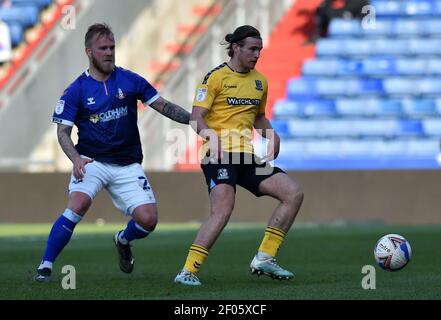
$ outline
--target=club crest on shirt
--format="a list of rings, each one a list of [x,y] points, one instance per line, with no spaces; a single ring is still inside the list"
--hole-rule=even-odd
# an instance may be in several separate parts
[[[97,114],[94,114],[90,115],[89,119],[92,123],[96,124],[100,119],[99,115]]]
[[[119,100],[123,100],[126,96],[126,94],[120,89],[122,88],[118,88],[118,94],[116,96]]]
[[[256,90],[261,91],[263,91],[263,85],[261,81],[259,80],[255,80],[256,88]]]

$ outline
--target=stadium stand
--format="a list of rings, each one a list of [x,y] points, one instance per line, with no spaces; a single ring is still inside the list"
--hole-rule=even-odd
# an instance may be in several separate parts
[[[11,6],[0,7],[0,20],[1,20],[7,23],[10,29],[12,43],[13,47],[17,47],[25,38],[24,33],[27,29],[36,25],[39,21],[39,16],[42,11],[53,3],[53,0],[11,0]]]
[[[376,0],[371,2],[371,13],[375,12],[377,18],[369,23],[354,19],[335,19],[331,21],[328,37],[320,39],[316,45],[316,57],[308,60],[302,65],[300,76],[293,77],[287,81],[286,97],[277,100],[273,108],[273,124],[283,138],[280,155],[275,164],[287,169],[427,169],[439,168],[437,157],[441,135],[441,81],[439,77],[441,68],[441,1],[430,0],[414,1],[394,1]]]

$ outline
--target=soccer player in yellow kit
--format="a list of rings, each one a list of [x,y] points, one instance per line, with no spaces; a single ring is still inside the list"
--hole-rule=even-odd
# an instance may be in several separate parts
[[[231,58],[229,62],[223,63],[209,72],[197,88],[191,117],[193,129],[205,140],[202,150],[204,157],[201,164],[207,183],[211,208],[211,216],[201,227],[190,249],[183,270],[175,277],[175,282],[187,285],[201,285],[196,275],[207,256],[210,249],[226,225],[232,213],[235,201],[236,183],[258,196],[268,195],[280,201],[269,220],[263,239],[257,252],[250,265],[251,273],[262,274],[278,279],[291,279],[294,275],[277,264],[275,258],[277,252],[295,219],[303,200],[303,194],[299,186],[280,168],[270,166],[268,162],[278,157],[280,140],[265,115],[265,110],[268,86],[266,78],[254,69],[262,49],[262,41],[259,31],[251,26],[245,25],[239,27],[232,33],[226,35],[225,39],[228,44],[228,54]],[[262,159],[253,154],[252,133],[253,128],[269,140],[266,158]]]

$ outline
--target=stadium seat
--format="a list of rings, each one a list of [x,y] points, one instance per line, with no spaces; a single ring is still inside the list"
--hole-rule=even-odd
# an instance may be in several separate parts
[[[15,24],[13,23],[21,24],[25,28],[35,25],[38,21],[39,11],[36,6],[19,6],[15,7],[0,8],[0,19],[9,24]]]
[[[12,0],[12,5],[15,6],[37,6],[39,10],[40,10],[50,5],[53,1],[54,0]]]
[[[302,67],[303,74],[306,76],[333,76],[339,73],[339,66],[340,62],[336,59],[322,59],[320,60],[309,60],[304,63]]]
[[[371,3],[376,9],[376,14],[380,17],[391,17],[414,16],[420,16],[418,17],[431,16],[436,14],[436,7],[434,1],[430,0],[425,1],[424,0],[420,1],[372,1]]]
[[[307,98],[309,99],[314,97],[318,98],[318,94],[316,90],[316,85],[314,80],[302,78],[295,78],[288,81],[287,88],[287,97],[291,100],[303,99]]]
[[[22,26],[21,25],[16,23],[11,23],[13,24],[7,25],[9,26],[11,41],[11,45],[14,47],[18,46],[24,39],[24,35]]]
[[[410,96],[419,94],[418,86],[412,79],[396,78],[388,78],[383,80],[383,85],[385,93],[394,96]]]
[[[337,113],[343,117],[351,117],[370,116],[375,113],[374,106],[379,101],[371,99],[356,99],[341,98],[336,100],[336,109]]]
[[[337,115],[335,106],[334,101],[330,100],[326,101],[327,100],[322,100],[318,103],[310,102],[304,102],[303,105],[304,115],[307,116],[312,117],[316,117],[325,116],[332,117]]]
[[[403,75],[411,75],[409,76],[416,75],[414,76],[420,75],[424,75],[426,72],[426,61],[421,59],[397,59],[395,63],[396,65],[396,70],[398,74]]]
[[[432,116],[436,116],[437,114],[436,104],[434,100],[430,99],[418,99],[414,100],[404,101],[404,107],[403,108],[406,114],[411,117]]]
[[[419,139],[417,140],[411,140],[407,142],[407,149],[406,151],[409,157],[410,156],[415,157],[415,156],[422,157],[420,156],[427,157],[434,157],[439,151],[439,143],[440,143],[439,139],[427,139],[423,140]]]
[[[422,124],[420,120],[399,120],[395,123],[397,124],[396,128],[396,132],[394,132],[394,135],[399,137],[410,136],[419,136],[423,135],[423,129]]]
[[[427,120],[422,120],[423,132],[428,136],[434,137],[441,138],[441,119],[425,119]]]
[[[441,95],[441,80],[438,78],[422,78],[417,81],[418,85],[419,93],[423,95],[430,96],[437,96]]]
[[[341,19],[333,19],[330,24],[329,27],[329,34],[333,37],[340,37],[338,36],[350,37],[358,35],[361,31],[361,26],[359,21],[353,19],[349,20]]]
[[[374,106],[374,109],[375,115],[382,117],[398,117],[402,115],[403,113],[402,101],[401,100],[389,99],[383,99],[381,100],[377,100],[377,102]]]
[[[277,100],[273,107],[273,115],[275,118],[294,117],[303,116],[303,108],[300,103],[294,101],[282,100]]]
[[[426,74],[435,75],[441,75],[441,59],[430,59],[426,60],[426,71],[425,69]]]

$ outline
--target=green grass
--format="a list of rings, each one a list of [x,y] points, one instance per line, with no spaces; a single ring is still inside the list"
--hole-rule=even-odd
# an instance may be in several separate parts
[[[282,300],[329,299],[441,299],[441,226],[322,226],[294,225],[277,257],[281,265],[294,272],[296,276],[295,280],[281,282],[264,277],[251,276],[248,266],[262,238],[264,225],[252,224],[231,224],[221,235],[199,273],[203,285],[199,287],[186,287],[174,284],[173,279],[184,263],[188,248],[195,236],[198,224],[161,225],[149,238],[134,242],[133,250],[136,260],[134,273],[128,275],[119,271],[115,249],[111,240],[112,235],[121,225],[96,226],[79,224],[74,236],[57,261],[54,271],[55,280],[51,283],[37,283],[33,281],[36,266],[41,258],[50,225],[0,225],[0,299],[163,299],[167,300],[256,299]],[[413,256],[409,265],[399,272],[386,272],[376,266],[376,290],[364,290],[361,286],[363,275],[360,271],[364,265],[375,265],[372,246],[385,233],[398,233],[406,237],[412,246]],[[76,290],[64,290],[61,286],[63,275],[61,269],[63,265],[73,265],[76,270]]]

